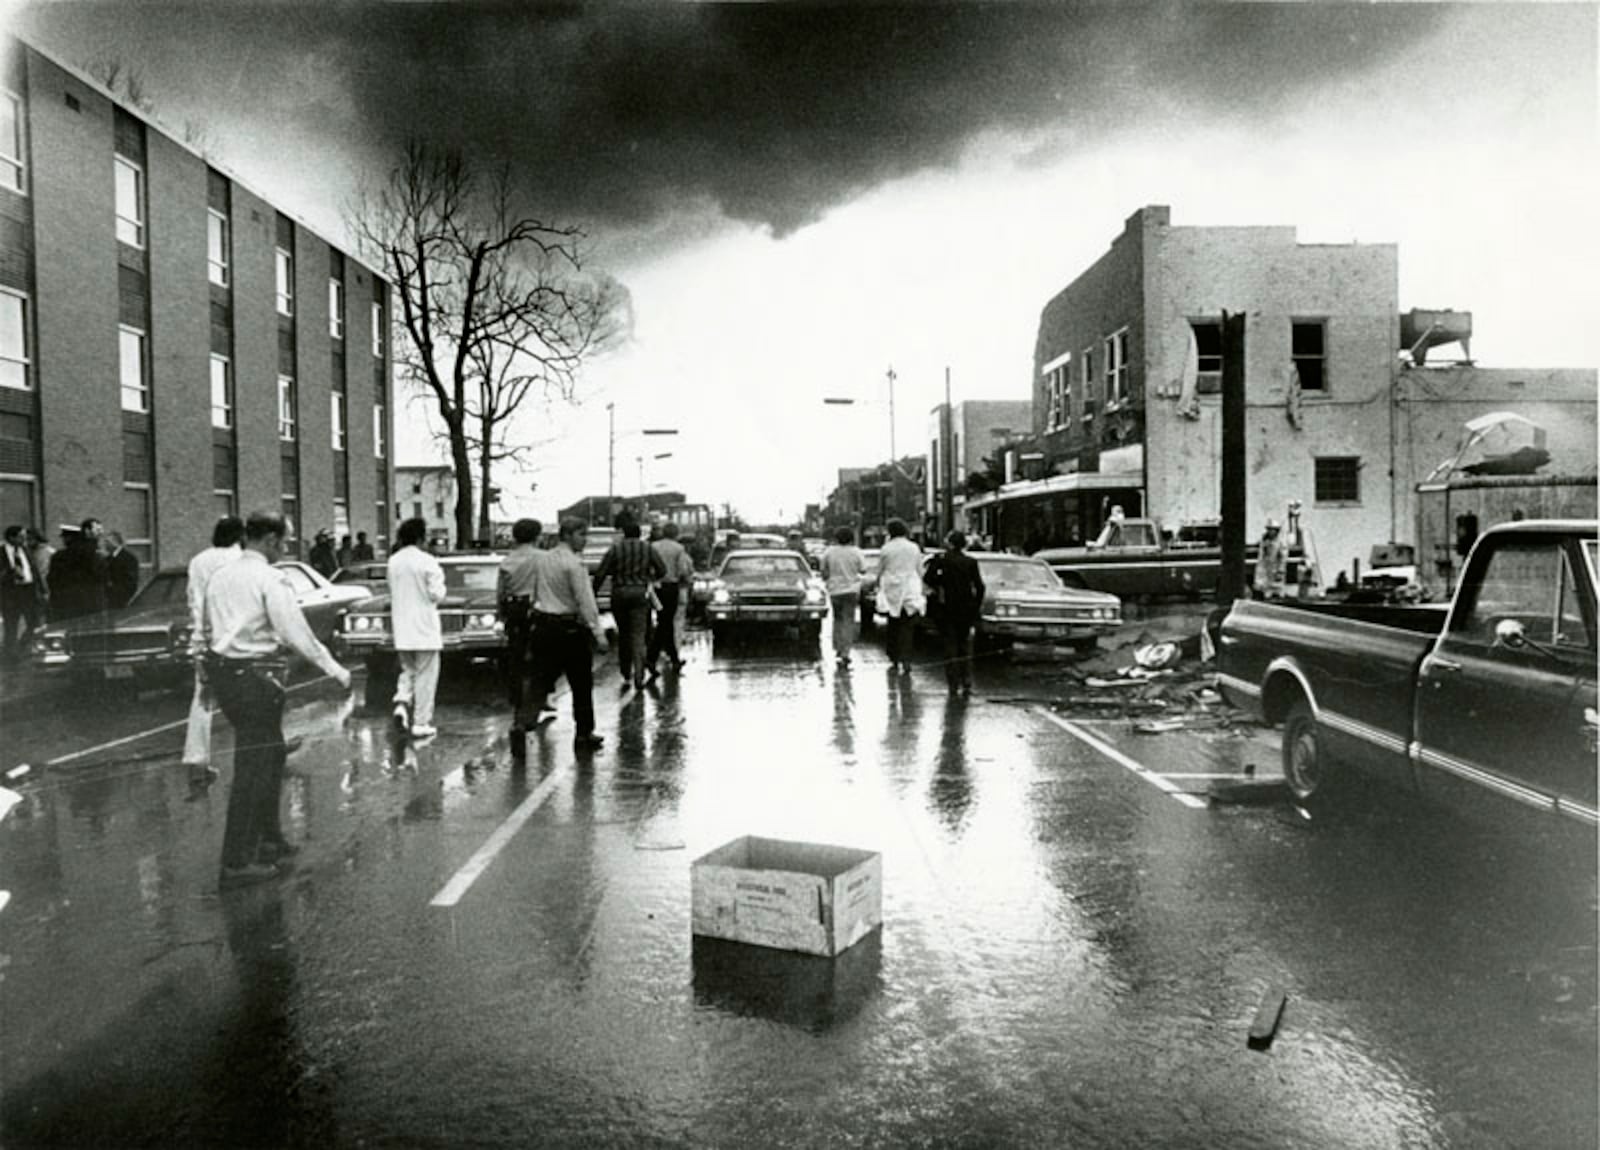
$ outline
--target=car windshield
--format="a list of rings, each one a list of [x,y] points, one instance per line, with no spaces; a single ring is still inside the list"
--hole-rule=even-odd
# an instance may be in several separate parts
[[[442,565],[445,576],[447,593],[455,594],[480,591],[492,591],[497,587],[498,563],[482,562],[473,563],[451,563]]]
[[[129,602],[129,607],[142,609],[186,602],[187,572],[166,572],[155,575]]]
[[[1041,561],[1013,560],[979,560],[980,571],[986,587],[993,589],[1058,589],[1060,585],[1059,579],[1049,567]]]
[[[809,574],[810,569],[803,559],[793,554],[776,554],[753,556],[734,556],[725,561],[721,574],[725,577],[732,575],[792,575],[801,576]]]

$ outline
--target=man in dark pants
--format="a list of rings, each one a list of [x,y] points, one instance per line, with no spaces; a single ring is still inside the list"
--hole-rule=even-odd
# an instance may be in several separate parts
[[[684,591],[692,585],[694,567],[687,551],[677,540],[679,529],[677,524],[669,521],[662,528],[662,537],[649,544],[666,566],[666,574],[656,588],[660,604],[655,625],[651,631],[646,657],[647,681],[653,682],[658,676],[658,659],[665,652],[673,671],[681,670],[683,663],[677,643],[677,613]]]
[[[624,511],[615,518],[615,525],[622,535],[606,553],[592,580],[592,589],[598,592],[609,576],[612,586],[611,601],[618,632],[618,658],[623,681],[621,689],[641,689],[645,686],[647,644],[649,636],[651,585],[666,575],[666,567],[659,555],[641,537],[641,527],[632,512]]]
[[[288,529],[281,514],[255,511],[246,521],[243,553],[213,574],[205,592],[206,642],[205,673],[219,705],[235,731],[234,771],[224,832],[220,884],[223,890],[271,879],[280,874],[277,863],[296,849],[284,839],[280,823],[280,795],[286,751],[282,730],[288,647],[319,667],[346,689],[351,676],[316,638],[303,615],[287,578],[271,565],[281,557]]]
[[[525,518],[516,521],[512,528],[513,548],[501,562],[497,577],[497,600],[499,616],[505,628],[507,639],[504,673],[505,685],[514,716],[510,736],[513,754],[520,758],[525,752],[525,738],[527,729],[554,720],[553,707],[533,712],[533,608],[539,575],[549,560],[548,553],[538,548],[543,526],[538,520]]]
[[[930,612],[935,614],[943,641],[946,678],[950,694],[972,692],[972,632],[980,614],[986,591],[978,562],[965,552],[966,540],[963,532],[955,529],[946,538],[947,550],[930,561],[923,578],[930,589]]]
[[[23,624],[27,624],[29,635],[38,629],[43,596],[43,584],[27,546],[23,526],[13,525],[5,528],[4,543],[0,548],[0,615],[3,619],[3,659],[7,664],[16,661],[20,654],[20,640]]]
[[[572,696],[575,729],[574,747],[582,752],[600,748],[604,738],[594,733],[592,650],[605,651],[607,642],[582,554],[587,536],[587,523],[572,517],[561,521],[558,545],[549,552],[536,584],[533,613],[534,685],[530,714],[540,714],[557,680],[565,674]]]

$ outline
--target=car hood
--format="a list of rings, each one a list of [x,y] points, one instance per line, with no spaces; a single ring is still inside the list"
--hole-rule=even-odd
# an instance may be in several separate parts
[[[1120,607],[1120,600],[1115,594],[1063,587],[1058,589],[1030,588],[994,589],[986,597],[990,602],[1022,605],[1084,607]]]
[[[797,575],[775,576],[753,575],[734,575],[723,578],[722,582],[731,590],[787,590],[802,593],[809,584],[805,578]]]
[[[491,611],[497,609],[497,596],[494,591],[485,590],[450,594],[438,604],[439,610],[482,610]],[[349,614],[387,614],[391,608],[391,595],[383,594],[364,599],[351,608]]]
[[[175,625],[188,626],[188,610],[186,604],[164,604],[141,610],[127,610],[99,613],[80,617],[49,627],[42,633],[56,635],[89,633],[107,630],[165,630]]]

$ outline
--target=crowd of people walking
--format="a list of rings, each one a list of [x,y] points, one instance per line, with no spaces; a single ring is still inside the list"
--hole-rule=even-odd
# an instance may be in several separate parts
[[[120,531],[106,530],[99,518],[84,519],[77,528],[63,528],[60,549],[52,547],[38,529],[14,524],[5,528],[4,545],[0,550],[0,609],[4,640],[0,658],[6,665],[18,662],[34,634],[47,624],[128,605],[140,585],[140,559],[128,548]]]

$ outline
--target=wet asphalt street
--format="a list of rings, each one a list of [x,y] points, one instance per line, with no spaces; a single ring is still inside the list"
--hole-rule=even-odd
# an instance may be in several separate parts
[[[1311,820],[1275,800],[1211,803],[1212,787],[1274,766],[1276,734],[1136,733],[1130,722],[1052,711],[1054,661],[985,661],[971,702],[948,698],[937,667],[894,678],[871,640],[848,673],[786,640],[717,652],[696,633],[685,672],[642,694],[621,694],[609,660],[596,688],[604,750],[576,756],[567,708],[514,770],[495,686],[484,676],[445,684],[434,742],[411,748],[327,683],[295,689],[286,829],[303,846],[291,878],[219,896],[216,877],[226,786],[191,802],[178,755],[186,697],[73,698],[5,712],[5,764],[34,763],[0,839],[0,1145],[185,1146],[1594,1147],[1597,1136],[1595,859],[1506,840],[1375,794]],[[691,938],[690,863],[702,853],[744,834],[863,847],[883,854],[883,929],[833,961]],[[1258,1051],[1245,1040],[1260,1003],[1273,987],[1287,995],[1274,1042]],[[217,722],[217,760],[227,763],[230,732]]]

